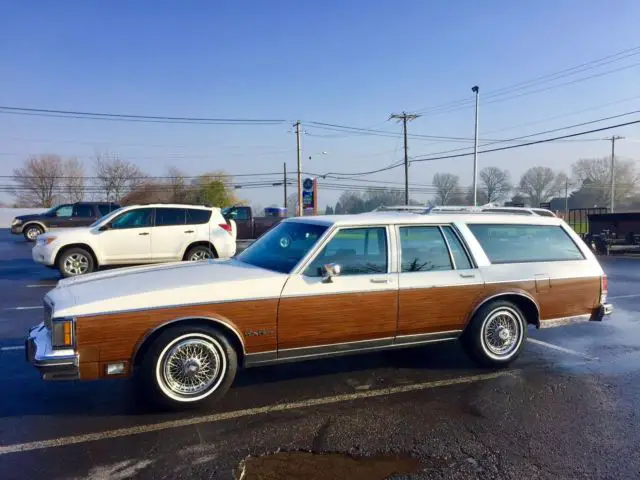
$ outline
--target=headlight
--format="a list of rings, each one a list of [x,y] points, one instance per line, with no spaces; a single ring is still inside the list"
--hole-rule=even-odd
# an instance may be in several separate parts
[[[16,219],[13,220],[12,225],[12,226],[19,225],[22,223],[22,220],[16,218]]]
[[[51,332],[52,346],[54,348],[69,348],[73,346],[73,319],[54,319],[52,322],[52,328]]]

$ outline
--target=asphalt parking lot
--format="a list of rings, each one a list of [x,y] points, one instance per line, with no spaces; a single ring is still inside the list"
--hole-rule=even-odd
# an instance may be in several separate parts
[[[41,298],[58,280],[57,272],[32,263],[29,244],[3,230],[0,234],[0,367],[3,388],[0,394],[0,475],[1,479],[60,478],[120,479],[127,478],[213,478],[276,479],[291,478],[382,479],[395,472],[394,478],[495,478],[499,479],[568,478],[640,478],[640,316],[640,259],[606,258],[601,261],[609,276],[610,299],[617,311],[607,321],[538,331],[531,329],[523,355],[507,370],[497,372],[477,369],[453,343],[419,349],[253,369],[240,373],[228,395],[215,410],[172,413],[149,410],[135,395],[130,381],[44,383],[24,359],[23,340],[28,327],[41,321]]]

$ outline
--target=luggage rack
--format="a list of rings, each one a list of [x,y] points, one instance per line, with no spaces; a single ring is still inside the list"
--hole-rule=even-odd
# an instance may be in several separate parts
[[[536,216],[553,217],[557,216],[551,211],[547,209],[522,207],[503,207],[490,205],[480,206],[435,206],[428,209],[425,213],[495,213]]]

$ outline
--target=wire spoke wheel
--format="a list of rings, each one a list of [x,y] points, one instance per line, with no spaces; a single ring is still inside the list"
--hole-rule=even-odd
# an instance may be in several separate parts
[[[492,312],[485,320],[482,327],[482,341],[483,345],[490,355],[496,358],[505,358],[510,356],[517,350],[522,338],[522,322],[517,313],[509,309],[503,308]]]
[[[215,389],[224,372],[224,361],[219,347],[211,340],[205,337],[197,338],[187,336],[171,346],[160,359],[159,369],[160,379],[164,385],[173,395],[186,400],[200,396]]]
[[[89,269],[89,259],[87,256],[80,253],[74,253],[67,256],[64,261],[64,267],[65,273],[71,276],[85,274]]]

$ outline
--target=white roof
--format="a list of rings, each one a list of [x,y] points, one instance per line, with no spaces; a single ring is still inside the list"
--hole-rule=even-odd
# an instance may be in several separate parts
[[[374,212],[361,214],[294,217],[284,220],[288,222],[304,222],[325,225],[350,226],[369,225],[404,224],[423,224],[464,223],[482,223],[521,224],[559,225],[564,222],[556,217],[550,217],[506,214],[502,213],[484,213],[480,214],[468,213],[453,213],[439,212],[423,215],[417,215],[413,213],[393,212]]]
[[[125,209],[142,207],[147,208],[184,208],[205,209],[212,210],[214,209],[219,210],[219,207],[208,207],[204,205],[181,204],[159,203],[150,203],[148,204],[140,204],[128,205],[124,207]]]

